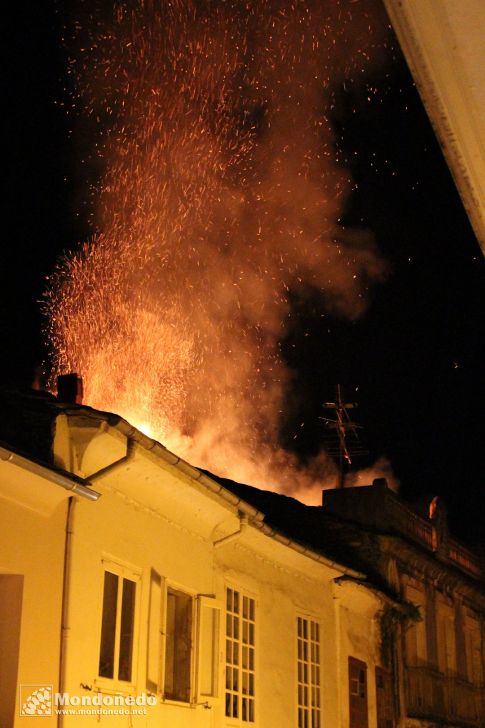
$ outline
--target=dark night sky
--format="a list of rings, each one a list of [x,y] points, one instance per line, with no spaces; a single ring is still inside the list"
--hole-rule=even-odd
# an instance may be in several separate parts
[[[485,262],[403,59],[399,57],[386,70],[388,77],[375,80],[382,92],[367,102],[367,91],[349,86],[342,90],[336,122],[342,153],[360,187],[349,202],[345,222],[369,227],[389,265],[388,280],[372,289],[368,313],[353,325],[322,316],[317,293],[312,301],[294,301],[300,312],[300,325],[288,333],[283,352],[295,372],[295,384],[288,401],[294,414],[285,425],[282,439],[304,455],[317,451],[321,436],[321,403],[330,397],[335,382],[346,384],[348,396],[360,404],[355,416],[364,429],[363,439],[370,452],[367,463],[384,454],[391,461],[405,498],[414,498],[424,493],[437,493],[447,500],[451,527],[463,538],[478,540],[483,534],[485,498],[485,419],[484,414]],[[75,142],[68,136],[71,122],[55,101],[63,98],[66,59],[60,46],[61,24],[54,1],[17,3],[8,32],[4,96],[8,128],[4,141],[5,179],[4,242],[2,247],[0,328],[3,341],[1,367],[2,381],[28,387],[43,356],[40,313],[38,301],[57,256],[72,248],[90,232],[82,213],[83,181]]]

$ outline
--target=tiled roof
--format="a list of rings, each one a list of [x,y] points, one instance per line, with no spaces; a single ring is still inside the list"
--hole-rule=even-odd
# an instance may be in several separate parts
[[[321,506],[308,506],[293,498],[273,492],[242,484],[207,473],[215,480],[227,489],[265,514],[265,523],[284,534],[291,539],[305,545],[346,566],[368,574],[379,588],[386,588],[378,570],[379,548],[376,536],[332,514],[327,514]]]
[[[52,448],[55,420],[60,408],[56,399],[48,393],[31,390],[23,392],[0,389],[0,441],[11,446],[16,450],[47,464],[52,464],[53,459]]]

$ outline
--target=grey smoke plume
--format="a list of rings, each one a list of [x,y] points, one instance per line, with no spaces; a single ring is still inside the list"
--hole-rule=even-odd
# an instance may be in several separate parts
[[[117,3],[109,10],[94,1],[79,7],[71,64],[78,94],[77,105],[98,134],[92,144],[103,172],[93,196],[95,236],[59,266],[47,295],[54,371],[76,370],[84,374],[86,401],[94,407],[116,411],[193,463],[234,479],[307,498],[334,474],[334,465],[324,452],[305,468],[278,444],[284,393],[291,378],[278,350],[291,314],[289,292],[317,289],[323,293],[328,311],[353,319],[364,313],[366,287],[384,275],[384,266],[368,233],[344,230],[339,221],[353,184],[349,171],[338,162],[331,118],[337,88],[347,78],[364,77],[384,53],[386,23],[376,2],[347,0],[218,2],[135,0]]]

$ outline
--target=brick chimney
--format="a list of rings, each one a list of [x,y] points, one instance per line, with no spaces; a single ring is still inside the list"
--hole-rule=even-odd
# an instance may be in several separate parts
[[[76,373],[68,373],[57,377],[57,398],[61,403],[82,404],[83,398],[83,379]]]

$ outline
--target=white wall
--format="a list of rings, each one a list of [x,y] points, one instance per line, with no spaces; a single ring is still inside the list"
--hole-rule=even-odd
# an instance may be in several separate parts
[[[67,683],[65,688],[72,694],[91,695],[98,690],[108,690],[97,677],[103,584],[103,556],[139,572],[141,577],[137,667],[135,693],[143,692],[146,684],[146,655],[150,572],[153,568],[170,584],[193,594],[213,595],[224,604],[226,585],[256,599],[256,727],[292,728],[297,725],[297,660],[296,622],[298,614],[321,624],[323,726],[348,726],[347,665],[348,653],[366,660],[372,674],[376,658],[372,645],[375,638],[372,618],[379,605],[375,597],[361,588],[352,597],[352,608],[347,603],[342,609],[339,633],[333,579],[342,572],[316,562],[263,534],[251,525],[237,538],[215,549],[212,541],[239,529],[236,510],[202,494],[181,475],[138,457],[136,462],[96,482],[96,489],[103,493],[97,504],[77,502],[73,523]],[[83,717],[83,726],[102,724],[122,726],[168,725],[172,728],[211,728],[217,726],[239,726],[237,722],[227,721],[224,715],[224,642],[220,646],[220,699],[209,699],[210,708],[167,703],[147,708],[147,716]],[[65,726],[79,726],[79,717],[66,717]],[[375,697],[368,699],[373,716],[375,712]],[[338,648],[338,634],[341,641],[340,654]]]

